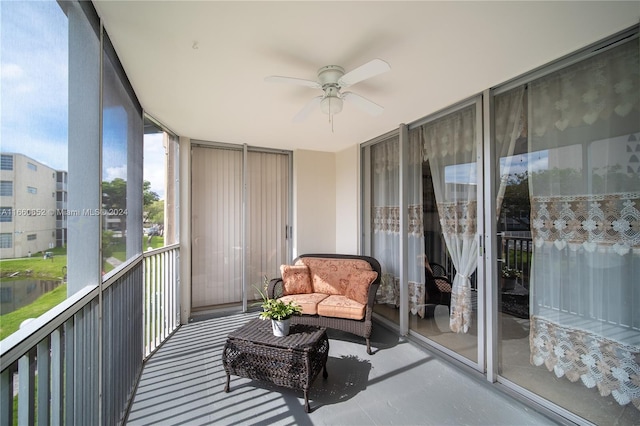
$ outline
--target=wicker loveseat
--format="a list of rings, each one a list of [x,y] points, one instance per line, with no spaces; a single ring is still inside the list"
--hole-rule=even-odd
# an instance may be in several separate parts
[[[376,259],[366,256],[338,254],[304,254],[293,260],[293,265],[281,265],[282,277],[270,280],[266,294],[270,298],[281,298],[287,301],[291,300],[302,306],[302,314],[292,317],[292,323],[315,325],[340,330],[361,336],[366,339],[367,353],[371,355],[370,338],[372,327],[372,315],[375,296],[381,277],[381,267]]]

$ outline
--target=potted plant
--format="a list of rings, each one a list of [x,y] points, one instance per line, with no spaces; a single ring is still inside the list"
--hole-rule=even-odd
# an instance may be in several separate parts
[[[300,306],[291,301],[285,302],[280,299],[276,299],[268,298],[265,292],[258,290],[262,298],[261,306],[263,310],[260,314],[260,318],[264,320],[270,319],[272,323],[272,329],[275,336],[283,337],[289,334],[290,322],[290,318],[294,315],[300,314],[302,310]]]
[[[502,279],[501,280],[501,288],[503,291],[508,290],[514,290],[517,279],[521,277],[522,273],[519,269],[512,268],[505,265],[502,267],[501,274]]]

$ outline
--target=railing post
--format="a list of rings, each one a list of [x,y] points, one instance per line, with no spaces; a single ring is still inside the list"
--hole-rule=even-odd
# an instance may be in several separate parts
[[[19,393],[22,397],[18,399],[18,424],[23,425],[30,425],[34,424],[35,416],[35,372],[36,368],[35,355],[35,351],[32,349],[21,357],[18,362],[18,371]]]
[[[175,323],[169,309],[174,302],[171,291],[175,285],[172,261],[178,251],[178,245],[135,259],[99,286],[87,286],[4,340],[0,349],[2,369],[0,377],[0,425],[18,424],[31,425],[35,423],[56,425],[69,424],[116,424],[121,423],[143,364],[150,347],[144,347],[150,332],[155,348],[175,329],[168,326]],[[13,404],[16,381],[18,405],[15,414]],[[99,326],[103,328],[101,341],[97,332]],[[98,376],[103,373],[107,374],[103,380]],[[148,335],[143,334],[146,325]],[[114,366],[119,369],[113,374]]]
[[[50,338],[47,337],[37,344],[37,384],[37,402],[38,424],[49,424],[50,422],[50,366],[51,357],[50,352]]]
[[[60,327],[51,333],[51,425],[56,426],[63,425],[64,415],[64,410],[63,406],[64,402],[64,386],[63,379],[64,363],[63,365],[64,353],[62,327]]]
[[[15,369],[14,367],[9,367],[2,371],[0,375],[0,424],[5,425],[13,425],[13,394],[14,382],[13,380]]]

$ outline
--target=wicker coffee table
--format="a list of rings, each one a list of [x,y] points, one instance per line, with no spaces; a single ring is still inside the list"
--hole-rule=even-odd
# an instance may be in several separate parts
[[[324,379],[328,376],[326,366],[329,349],[329,344],[325,328],[292,323],[289,336],[277,337],[273,335],[270,321],[256,318],[229,334],[222,355],[223,364],[227,377],[224,391],[229,393],[230,375],[234,375],[250,379],[266,381],[277,385],[294,389],[302,389],[304,393],[305,405],[305,412],[310,412],[308,397],[309,388],[318,374],[322,369]]]

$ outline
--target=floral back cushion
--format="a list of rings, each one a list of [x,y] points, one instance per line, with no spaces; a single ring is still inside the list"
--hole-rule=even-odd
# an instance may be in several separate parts
[[[360,259],[322,258],[318,257],[303,257],[296,262],[296,265],[305,265],[309,267],[313,292],[331,295],[345,295],[352,273],[359,270],[371,271],[371,265],[366,260]]]
[[[364,305],[366,305],[368,301],[369,291],[370,286],[374,282],[378,275],[376,271],[353,270],[349,279],[349,283],[346,290],[345,295],[348,298],[356,301]]]
[[[309,268],[305,265],[281,265],[280,269],[283,282],[283,295],[300,294],[305,294],[312,293],[313,290]]]

